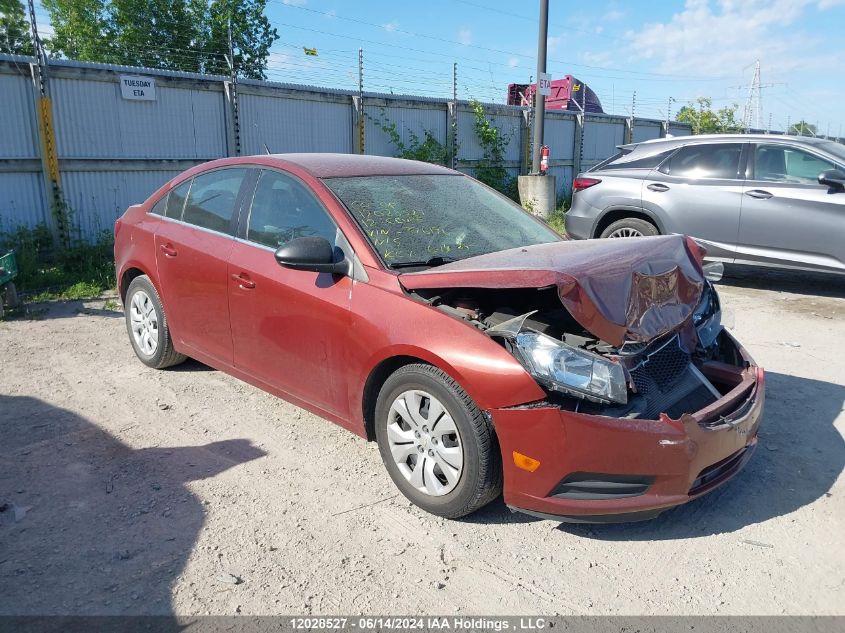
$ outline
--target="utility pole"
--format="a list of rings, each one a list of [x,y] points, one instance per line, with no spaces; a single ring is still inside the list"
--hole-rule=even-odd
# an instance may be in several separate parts
[[[538,55],[537,60],[537,87],[534,94],[535,102],[534,131],[533,137],[532,174],[540,174],[541,155],[544,138],[545,95],[541,94],[541,81],[546,72],[548,17],[549,0],[540,0],[539,7]]]

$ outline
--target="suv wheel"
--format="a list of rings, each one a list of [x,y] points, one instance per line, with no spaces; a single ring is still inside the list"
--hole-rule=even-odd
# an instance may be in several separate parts
[[[625,218],[612,223],[606,227],[599,237],[604,238],[627,238],[632,237],[655,236],[659,234],[657,227],[650,222],[639,218]]]

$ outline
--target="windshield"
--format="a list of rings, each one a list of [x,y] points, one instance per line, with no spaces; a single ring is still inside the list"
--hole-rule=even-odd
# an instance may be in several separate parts
[[[472,179],[457,175],[404,175],[400,176],[371,176],[324,179],[325,183],[349,209],[385,263],[390,267],[435,265],[497,251],[560,240],[559,235],[511,201]]]

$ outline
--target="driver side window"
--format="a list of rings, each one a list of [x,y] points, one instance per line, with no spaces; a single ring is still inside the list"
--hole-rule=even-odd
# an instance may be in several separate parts
[[[294,178],[273,170],[262,170],[254,194],[249,216],[247,231],[247,240],[275,249],[298,237],[317,236],[327,239],[332,246],[336,245],[337,227],[319,201],[304,185]]]

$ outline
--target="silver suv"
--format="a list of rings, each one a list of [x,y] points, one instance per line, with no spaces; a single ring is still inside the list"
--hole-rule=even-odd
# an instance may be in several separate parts
[[[706,135],[660,139],[620,147],[620,152],[574,179],[572,207],[566,215],[566,231],[571,238],[624,237],[676,233],[690,234],[707,248],[707,259],[845,273],[845,145],[817,138],[765,135]]]

